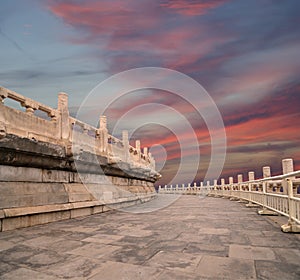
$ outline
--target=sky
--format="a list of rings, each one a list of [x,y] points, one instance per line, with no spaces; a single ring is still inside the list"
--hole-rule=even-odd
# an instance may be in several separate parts
[[[192,99],[187,99],[192,93],[188,92],[180,94],[168,91],[168,86],[182,83],[187,87],[190,82],[166,75],[160,76],[165,88],[146,88],[123,93],[104,108],[101,100],[110,99],[106,90],[97,92],[98,103],[85,107],[85,122],[94,122],[102,111],[107,115],[109,131],[119,138],[123,129],[129,130],[131,145],[139,138],[143,147],[147,146],[156,159],[157,168],[163,176],[158,184],[199,182],[205,179],[236,178],[237,174],[243,174],[246,181],[248,171],[255,171],[257,179],[262,176],[262,166],[271,166],[273,175],[281,173],[281,159],[293,157],[295,169],[300,169],[300,135],[299,131],[300,105],[300,16],[300,2],[296,0],[277,1],[273,0],[172,0],[130,0],[126,1],[66,0],[2,0],[0,10],[0,85],[52,107],[57,107],[57,94],[61,91],[68,93],[70,113],[75,117],[80,107],[84,107],[84,101],[99,83],[123,71],[144,67],[158,67],[180,72],[200,84],[211,99],[212,107],[204,102],[201,93],[193,93]],[[226,136],[226,154],[214,141],[223,135],[209,126],[209,122],[224,125]],[[209,165],[212,161],[212,153],[215,157],[212,166],[220,165],[222,168],[207,176]],[[220,113],[222,123],[218,118]],[[131,76],[131,83],[135,82]]]

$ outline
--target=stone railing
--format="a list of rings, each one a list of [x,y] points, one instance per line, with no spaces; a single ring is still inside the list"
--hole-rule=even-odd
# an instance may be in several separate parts
[[[155,171],[155,162],[151,154],[145,147],[141,153],[140,141],[136,141],[136,147],[132,147],[129,143],[127,131],[123,131],[121,140],[109,134],[106,125],[107,121],[105,116],[101,116],[99,122],[99,127],[94,127],[70,116],[68,108],[68,96],[64,93],[59,93],[58,98],[58,108],[54,109],[29,98],[23,96],[6,88],[0,87],[0,137],[11,134],[21,137],[39,141],[61,145],[65,147],[68,153],[76,153],[82,151],[89,152],[106,157],[109,163],[125,162],[130,164],[134,168],[142,168],[151,171]],[[11,99],[19,103],[25,110],[21,111],[5,105],[5,99]],[[41,111],[44,115],[48,116],[48,119],[42,118],[38,112]]]
[[[289,218],[288,223],[281,227],[284,232],[300,232],[300,171],[293,171],[293,159],[284,159],[282,162],[283,174],[278,176],[271,176],[271,171],[270,167],[263,167],[263,178],[255,180],[255,176],[254,172],[248,172],[248,181],[243,181],[242,173],[237,176],[237,182],[234,183],[233,177],[229,177],[228,184],[225,184],[225,179],[221,178],[221,184],[217,185],[217,179],[212,186],[208,180],[206,187],[200,182],[200,186],[187,184],[189,186],[181,185],[159,187],[158,192],[161,194],[194,194],[198,195],[205,194],[212,196],[230,198],[231,200],[248,201],[247,207],[260,206],[263,208],[257,213],[264,215],[270,215],[279,214]]]

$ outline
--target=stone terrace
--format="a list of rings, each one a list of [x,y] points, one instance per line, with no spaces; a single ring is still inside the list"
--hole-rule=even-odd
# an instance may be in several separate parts
[[[145,211],[141,214],[113,211],[101,214],[6,232],[0,232],[0,279],[7,279],[138,279],[293,279],[300,279],[300,235],[281,233],[279,225],[287,218],[260,216],[256,214],[257,209],[247,208],[241,203],[219,198],[192,196],[182,196],[171,205],[156,211],[151,211],[167,199],[172,199],[174,195],[160,195],[157,199],[145,204],[130,209],[134,211]]]

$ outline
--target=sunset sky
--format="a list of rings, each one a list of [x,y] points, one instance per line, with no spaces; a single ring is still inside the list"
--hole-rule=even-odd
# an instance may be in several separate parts
[[[296,170],[300,168],[300,134],[299,130],[300,108],[300,0],[277,1],[271,0],[201,0],[197,1],[177,0],[82,1],[54,0],[43,1],[33,0],[2,0],[0,10],[0,55],[1,59],[0,85],[50,106],[56,107],[58,91],[68,92],[70,113],[74,116],[91,90],[108,77],[119,72],[140,67],[163,67],[184,73],[202,85],[216,104],[224,123],[227,139],[226,159],[220,178],[244,173],[245,179],[248,171],[256,171],[256,177],[261,177],[261,166],[271,165],[273,175],[281,173],[281,159],[293,157]],[[141,139],[142,146],[150,146],[163,176],[159,183],[169,183],[179,169],[180,162],[185,162],[184,172],[180,171],[178,183],[199,182],[205,177],[211,155],[211,134],[201,113],[201,97],[196,95],[192,104],[173,93],[157,89],[145,89],[131,92],[123,95],[105,109],[110,131],[114,131],[114,135],[120,137],[122,129],[128,129],[131,134],[131,145],[137,139]],[[87,109],[85,122],[100,115],[101,102]],[[119,130],[114,128],[117,120],[123,120]],[[100,92],[99,99],[104,98],[107,92]],[[187,171],[196,167],[196,175]],[[196,162],[200,151],[200,165]],[[195,135],[197,144],[191,140]]]

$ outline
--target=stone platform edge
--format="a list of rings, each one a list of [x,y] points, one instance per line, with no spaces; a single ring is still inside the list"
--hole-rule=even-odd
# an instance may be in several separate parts
[[[109,211],[131,206],[150,201],[156,197],[156,192],[153,193],[141,194],[129,197],[103,201],[93,201],[73,202],[61,204],[56,204],[27,207],[20,207],[5,209],[0,209],[0,231],[5,231],[37,225],[74,218],[91,215],[102,213]]]

